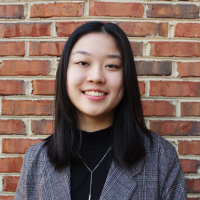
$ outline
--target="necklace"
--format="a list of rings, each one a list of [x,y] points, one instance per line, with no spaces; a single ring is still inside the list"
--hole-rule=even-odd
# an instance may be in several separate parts
[[[92,171],[88,166],[83,160],[79,153],[77,151],[77,153],[81,159],[83,163],[90,172],[90,185],[89,196],[88,200],[92,199],[91,198],[91,193],[92,185],[92,181],[93,173],[104,159],[110,150],[111,148],[110,146],[109,148],[102,158],[99,162]]]

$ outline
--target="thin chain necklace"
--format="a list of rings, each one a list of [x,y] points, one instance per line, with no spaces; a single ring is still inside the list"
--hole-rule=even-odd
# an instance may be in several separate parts
[[[88,200],[92,199],[91,198],[91,192],[92,186],[92,182],[93,178],[92,180],[93,174],[93,173],[104,159],[110,150],[111,148],[110,146],[109,148],[102,158],[99,162],[92,171],[88,166],[83,160],[79,153],[77,151],[77,153],[81,159],[83,163],[90,172],[91,176],[90,174],[90,185],[89,196]]]

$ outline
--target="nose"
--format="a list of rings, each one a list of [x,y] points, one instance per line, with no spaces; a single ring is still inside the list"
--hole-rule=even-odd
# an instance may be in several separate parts
[[[89,73],[87,79],[88,82],[101,83],[105,83],[105,77],[104,72],[101,66],[97,65],[96,66],[92,66],[90,70],[89,69]]]

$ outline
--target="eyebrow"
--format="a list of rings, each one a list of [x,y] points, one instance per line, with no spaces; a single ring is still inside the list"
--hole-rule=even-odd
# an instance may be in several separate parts
[[[118,59],[122,60],[121,56],[117,54],[111,54],[106,56],[108,57],[106,58],[120,58]],[[91,54],[85,51],[77,51],[71,54],[73,55],[79,53],[85,55],[91,56]]]

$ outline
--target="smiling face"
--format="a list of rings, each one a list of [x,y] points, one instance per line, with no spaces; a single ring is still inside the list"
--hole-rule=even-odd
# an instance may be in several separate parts
[[[104,128],[111,125],[113,120],[114,108],[118,105],[122,98],[123,94],[122,63],[121,54],[119,50],[116,45],[115,41],[111,35],[104,33],[90,33],[83,36],[77,41],[72,50],[70,56],[68,65],[67,76],[67,89],[69,97],[71,101],[77,110],[78,120],[86,122],[95,120],[95,123],[101,123]]]

